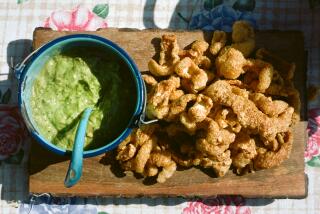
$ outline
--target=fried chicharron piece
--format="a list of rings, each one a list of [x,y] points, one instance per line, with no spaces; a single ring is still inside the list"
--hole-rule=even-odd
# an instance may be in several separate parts
[[[276,69],[280,72],[282,77],[286,80],[290,80],[293,78],[296,66],[295,67],[295,63],[290,63],[272,53],[263,48],[257,50],[256,55],[257,58],[268,62],[272,64],[275,68]]]
[[[154,125],[146,125],[141,127],[133,132],[124,142],[119,145],[118,149],[118,153],[116,159],[120,162],[122,166],[125,171],[133,171],[142,174],[146,176],[154,176],[158,175],[157,180],[160,183],[162,183],[172,176],[176,169],[176,164],[171,158],[171,154],[167,151],[162,151],[159,146],[158,139],[155,134],[156,130],[160,129],[158,125],[152,124]]]
[[[286,132],[278,134],[277,138],[279,139],[280,148],[276,151],[268,151],[267,149],[263,148],[258,148],[257,151],[257,156],[254,161],[254,168],[257,169],[264,169],[273,167],[278,166],[286,159],[288,158],[292,148],[293,139],[292,132],[289,130]]]
[[[172,103],[170,106],[169,112],[167,117],[165,119],[168,121],[173,121],[177,119],[180,115],[180,114],[186,110],[188,103],[195,101],[197,96],[194,94],[187,94],[183,95],[173,102]]]
[[[175,72],[178,76],[182,78],[182,85],[186,91],[190,92],[191,93],[196,93],[201,90],[205,88],[208,81],[208,76],[206,72],[200,68],[188,57],[187,57],[183,59],[175,66]]]
[[[247,60],[247,64],[245,68],[246,72],[245,76],[244,77],[244,83],[250,87],[252,89],[257,92],[265,92],[269,87],[272,81],[273,75],[273,69],[272,65],[261,60],[257,60],[249,59],[251,60]]]
[[[259,110],[271,117],[277,116],[285,111],[288,107],[288,103],[285,102],[281,100],[275,100],[273,101],[271,97],[267,97],[261,93],[254,93],[250,94],[250,100],[251,100],[255,103]]]
[[[254,31],[252,27],[248,22],[244,21],[237,21],[233,24],[232,31],[232,40],[233,44],[230,46],[240,51],[244,56],[244,57],[248,57],[251,54],[255,47],[255,36]]]
[[[232,28],[232,41],[228,41],[227,33],[222,31],[214,31],[210,44],[203,40],[196,40],[184,49],[179,49],[177,38],[174,34],[167,34],[162,36],[159,62],[151,60],[148,65],[151,74],[142,74],[147,87],[147,96],[146,113],[147,119],[158,119],[156,124],[144,125],[136,129],[118,146],[116,158],[120,164],[123,170],[138,173],[145,177],[153,177],[158,183],[162,183],[172,177],[177,168],[181,169],[193,167],[211,169],[217,177],[225,176],[231,168],[235,173],[240,175],[258,170],[276,167],[289,157],[293,145],[292,125],[299,120],[300,104],[299,94],[292,81],[296,64],[288,62],[265,49],[259,49],[256,54],[252,54],[255,48],[255,34],[253,28],[246,21],[236,21]]]
[[[161,49],[160,54],[159,64],[155,60],[151,59],[148,64],[148,67],[151,73],[156,76],[165,76],[170,75],[174,72],[173,67],[179,60],[180,59],[178,54],[179,52],[179,47],[177,41],[176,36],[172,34],[170,35],[166,35],[166,34],[162,36],[162,39],[160,45]]]
[[[233,110],[237,117],[240,123],[244,128],[248,128],[260,134],[264,138],[268,140],[274,139],[277,133],[282,132],[286,132],[289,128],[292,123],[292,115],[294,110],[292,107],[288,107],[284,112],[277,117],[269,117],[265,114],[259,110],[253,102],[247,98],[238,95],[232,92],[232,87],[225,81],[219,80],[209,86],[204,93],[206,95],[210,97],[213,101],[229,107]]]
[[[180,85],[180,79],[177,77],[171,76],[168,80],[164,80],[158,83],[153,87],[152,91],[148,94],[146,110],[146,113],[149,118],[156,118],[161,119],[165,117],[168,113],[170,108],[169,107],[169,101],[171,93],[173,93]]]
[[[213,55],[217,55],[219,52],[225,45],[227,41],[227,34],[223,31],[215,30],[217,31],[214,31],[210,47],[210,51]]]
[[[219,76],[222,76],[227,79],[237,79],[241,74],[245,73],[244,67],[248,64],[247,60],[246,60],[241,52],[233,48],[229,47],[225,47],[225,48],[221,50],[219,56],[217,57],[215,62],[217,70]]]
[[[246,133],[239,133],[236,138],[234,142],[230,146],[231,151],[232,163],[233,167],[235,167],[237,173],[240,174],[243,172],[243,169],[251,165],[254,162],[252,162],[257,155],[255,140],[252,138]]]

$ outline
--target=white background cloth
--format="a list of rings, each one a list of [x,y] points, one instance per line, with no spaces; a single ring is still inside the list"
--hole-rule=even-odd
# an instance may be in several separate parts
[[[0,88],[3,92],[9,87],[12,91],[13,96],[9,104],[16,104],[17,83],[9,78],[8,58],[13,57],[15,63],[20,62],[29,52],[31,48],[32,33],[35,27],[43,26],[45,19],[55,10],[70,10],[79,5],[91,9],[98,3],[109,3],[109,14],[106,20],[109,27],[143,28],[156,26],[162,28],[187,28],[188,24],[178,16],[177,12],[187,19],[201,10],[204,1],[190,0],[160,0],[156,1],[154,9],[150,6],[153,1],[137,0],[84,0],[80,1],[70,0],[30,0],[20,4],[13,0],[0,0]],[[308,51],[308,84],[320,85],[320,7],[310,11],[308,1],[285,0],[287,1],[256,1],[255,15],[259,29],[302,30],[305,36],[305,44]],[[102,211],[109,213],[180,213],[189,205],[187,200],[180,198],[161,198],[149,199],[145,198],[127,199],[123,198],[83,199],[77,198],[77,205],[68,206],[70,199],[60,199],[60,205],[35,205],[31,213],[43,210],[54,213],[63,212],[76,213]],[[245,206],[249,207],[252,213],[320,213],[320,168],[306,166],[306,172],[309,178],[308,197],[300,200],[286,199],[276,200],[246,199]],[[28,178],[26,161],[19,165],[0,164],[0,213],[17,213],[20,202],[28,196]],[[320,103],[318,99],[309,104],[309,108],[318,107]],[[20,210],[25,211],[30,208],[30,204],[23,204]],[[61,200],[65,200],[62,206]],[[39,206],[45,207],[40,209]]]

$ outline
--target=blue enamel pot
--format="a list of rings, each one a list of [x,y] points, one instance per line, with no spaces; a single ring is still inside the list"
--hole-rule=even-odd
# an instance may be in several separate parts
[[[105,152],[113,149],[129,135],[134,127],[144,123],[144,112],[146,101],[146,91],[144,83],[139,71],[133,60],[131,58],[121,47],[109,40],[95,35],[83,34],[75,34],[61,37],[49,42],[33,52],[20,64],[15,67],[15,72],[16,76],[19,80],[19,85],[18,98],[20,110],[24,120],[32,136],[43,146],[49,150],[59,155],[66,155],[71,153],[68,150],[58,147],[44,138],[39,131],[32,117],[32,111],[30,103],[30,99],[33,82],[47,61],[49,59],[69,46],[76,46],[85,44],[94,47],[96,46],[114,54],[119,58],[125,62],[133,78],[130,78],[135,82],[136,92],[137,94],[134,112],[126,127],[117,138],[111,142],[107,142],[101,147],[94,149],[84,151],[83,157],[89,157],[96,156]]]

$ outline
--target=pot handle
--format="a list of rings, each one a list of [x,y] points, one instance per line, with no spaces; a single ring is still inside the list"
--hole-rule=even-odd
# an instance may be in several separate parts
[[[19,80],[20,80],[21,75],[24,68],[28,61],[39,49],[37,49],[33,51],[25,58],[24,59],[21,63],[17,63],[16,65],[13,65],[13,57],[10,58],[10,68],[14,71],[14,75],[18,81]]]
[[[137,123],[138,127],[139,127],[143,125],[148,125],[153,123],[158,122],[158,119],[154,119],[146,121],[145,118],[145,112],[143,112],[143,115],[142,113],[139,119],[138,124]]]
[[[151,124],[159,121],[157,120],[159,119],[154,119],[146,121],[145,118],[146,113],[147,97],[147,91],[145,82],[141,77],[142,81],[143,92],[144,100],[143,107],[141,115],[137,119],[135,124],[138,128],[139,127],[143,125],[146,125]]]

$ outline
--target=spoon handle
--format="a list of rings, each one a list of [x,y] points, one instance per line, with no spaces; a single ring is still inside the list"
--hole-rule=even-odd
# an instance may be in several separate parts
[[[88,123],[89,117],[92,111],[92,108],[86,108],[82,114],[76,133],[73,148],[71,160],[69,166],[69,167],[64,183],[65,187],[69,188],[76,184],[80,179],[82,174],[83,156],[83,150],[86,132],[87,125]]]

